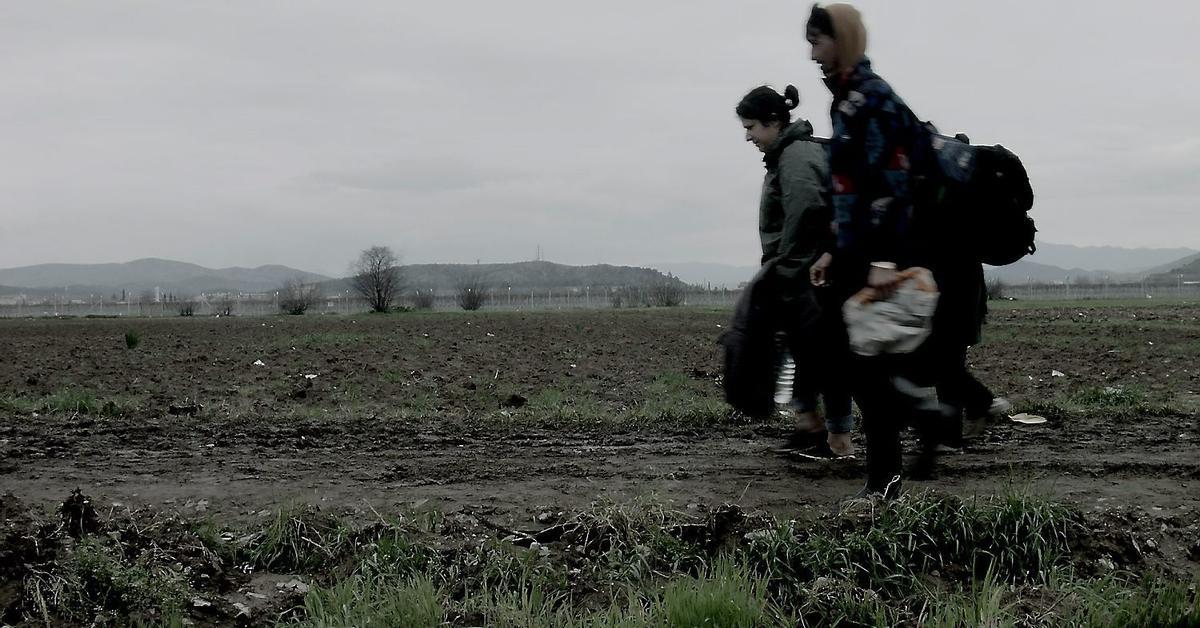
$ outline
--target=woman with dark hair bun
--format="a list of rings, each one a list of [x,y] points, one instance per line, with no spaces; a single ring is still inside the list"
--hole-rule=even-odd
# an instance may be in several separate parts
[[[840,366],[848,361],[848,348],[839,308],[822,308],[823,297],[809,280],[812,264],[835,245],[827,184],[829,174],[825,149],[813,139],[811,123],[803,119],[792,121],[791,111],[800,104],[799,91],[789,84],[782,94],[767,85],[755,88],[743,97],[735,109],[748,140],[762,152],[766,171],[760,201],[759,227],[762,250],[761,264],[772,262],[779,294],[778,317],[796,367],[791,408],[796,414],[796,429],[786,449],[806,448],[816,444],[826,445],[835,456],[846,456],[854,453],[849,434],[853,426],[850,398]],[[817,403],[818,394],[824,397],[825,417],[823,424]],[[814,442],[814,437],[826,433],[825,443]]]

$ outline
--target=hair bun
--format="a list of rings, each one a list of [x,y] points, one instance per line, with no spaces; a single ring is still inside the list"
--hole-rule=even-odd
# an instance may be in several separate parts
[[[797,88],[792,85],[788,85],[784,91],[785,102],[789,110],[796,108],[800,102],[800,96]]]

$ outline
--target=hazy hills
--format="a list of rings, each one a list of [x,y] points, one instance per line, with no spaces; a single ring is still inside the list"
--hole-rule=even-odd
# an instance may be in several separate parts
[[[1102,282],[1106,277],[1112,282],[1140,280],[1144,276],[1168,272],[1192,262],[1200,265],[1200,251],[1184,248],[1150,248],[1084,247],[1051,243],[1038,243],[1037,253],[1011,265],[997,268],[986,267],[987,274],[1009,283],[1023,284],[1027,282],[1062,283],[1069,277],[1076,279],[1083,277]],[[658,263],[651,266],[667,272],[671,272],[689,284],[711,284],[715,286],[735,287],[752,277],[758,267],[749,265],[686,263]],[[1200,275],[1200,268],[1191,270],[1193,274]]]
[[[350,289],[348,281],[279,265],[214,269],[174,260],[147,258],[124,263],[84,264],[46,264],[0,270],[0,296],[19,294],[32,296],[67,293],[76,299],[91,294],[107,296],[125,291],[136,293],[156,288],[181,297],[220,292],[270,292],[294,278],[321,284],[322,291],[334,293]],[[747,266],[706,263],[659,263],[644,267],[607,265],[575,266],[539,261],[496,264],[421,264],[404,266],[406,288],[450,291],[466,278],[476,277],[490,288],[520,290],[652,285],[666,281],[708,286],[734,288],[751,278],[757,269],[754,259]],[[1114,282],[1178,278],[1181,273],[1188,280],[1200,279],[1200,252],[1184,248],[1158,248],[1082,247],[1039,242],[1037,253],[1007,267],[986,268],[988,275],[1016,285],[1031,282],[1056,283],[1083,278]]]
[[[124,290],[135,292],[156,288],[168,293],[191,296],[202,292],[237,291],[255,292],[275,289],[290,278],[299,277],[307,281],[325,281],[329,277],[279,265],[269,265],[252,268],[235,267],[219,269],[212,269],[189,263],[155,258],[146,258],[124,263],[80,264],[45,264],[0,270],[0,285],[9,286],[8,291],[23,289],[28,292],[66,291],[76,294],[92,292],[107,294]]]
[[[287,281],[296,278],[320,284],[322,291],[330,294],[351,289],[346,278],[333,278],[278,265],[244,268],[213,269],[178,261],[148,258],[120,264],[46,264],[0,270],[0,295],[23,294],[30,296],[67,293],[74,299],[94,294],[106,297],[126,291],[133,295],[156,288],[181,297],[220,292],[267,292],[276,290]],[[402,267],[406,288],[451,291],[464,279],[475,278],[491,289],[511,288],[515,290],[629,286],[640,286],[679,281],[654,269],[607,265],[573,266],[538,261],[503,264],[441,264],[411,265]]]

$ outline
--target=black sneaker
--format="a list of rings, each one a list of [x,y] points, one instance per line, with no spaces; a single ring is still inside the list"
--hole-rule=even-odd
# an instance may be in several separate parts
[[[783,444],[774,450],[780,453],[789,453],[805,451],[823,446],[828,450],[825,432],[809,432],[796,430],[792,432],[785,440]]]

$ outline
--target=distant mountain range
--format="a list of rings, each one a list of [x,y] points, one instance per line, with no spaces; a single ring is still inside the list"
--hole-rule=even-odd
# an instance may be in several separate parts
[[[279,265],[215,269],[173,260],[147,258],[125,263],[89,264],[45,264],[0,270],[0,296],[22,294],[33,296],[67,293],[72,296],[121,294],[123,290],[134,294],[158,288],[161,292],[187,298],[201,293],[274,291],[292,278],[320,284],[323,291],[334,293],[349,289],[349,281]],[[718,288],[735,288],[752,277],[758,266],[705,263],[660,263],[644,267],[606,265],[574,266],[538,261],[501,264],[425,264],[404,266],[406,286],[412,289],[453,290],[465,277],[476,277],[493,289],[511,287],[515,290],[629,286],[645,286],[669,281]],[[1148,280],[1200,280],[1200,251],[1183,248],[1165,249],[1073,246],[1039,242],[1037,253],[1009,266],[985,269],[988,275],[1013,284],[1032,282],[1061,283],[1069,278],[1116,282]]]
[[[277,291],[286,281],[299,278],[306,282],[317,283],[323,292],[330,294],[351,289],[348,279],[331,277],[277,265],[263,266],[251,269],[243,268],[212,269],[178,261],[148,258],[126,263],[102,264],[47,264],[0,270],[0,296],[22,294],[30,297],[66,294],[73,299],[93,294],[107,297],[124,291],[132,295],[155,289],[184,298],[204,293],[238,292],[245,293]],[[678,279],[654,269],[607,265],[573,266],[537,261],[502,264],[440,264],[410,265],[402,267],[406,288],[451,291],[465,279],[476,279],[491,289],[511,287],[515,290],[634,286],[644,286],[665,283],[682,284]]]
[[[1036,254],[1025,259],[1046,266],[1053,266],[1065,269],[1130,274],[1160,272],[1169,268],[1158,269],[1162,266],[1176,267],[1182,260],[1200,252],[1194,249],[1184,248],[1127,248],[1103,246],[1079,246],[1038,242]]]
[[[252,268],[235,267],[220,269],[213,269],[189,263],[155,258],[146,258],[124,263],[80,264],[45,264],[0,270],[0,285],[7,286],[2,293],[23,292],[31,294],[63,293],[79,295],[94,293],[106,295],[126,291],[134,293],[159,288],[162,292],[188,296],[206,292],[238,291],[243,292],[258,292],[276,289],[286,281],[298,277],[308,282],[326,281],[329,277],[279,265],[269,265]]]
[[[1062,283],[1084,279],[1095,282],[1121,283],[1145,280],[1158,282],[1184,274],[1186,279],[1200,277],[1200,252],[1189,249],[1123,249],[1112,247],[1074,247],[1067,245],[1039,244],[1036,254],[1004,267],[986,267],[986,275],[1014,284],[1037,283]]]

